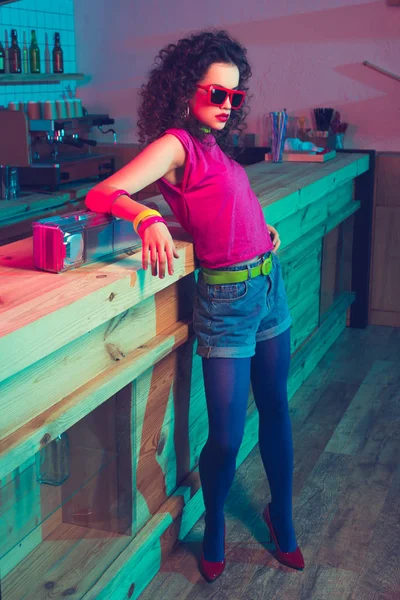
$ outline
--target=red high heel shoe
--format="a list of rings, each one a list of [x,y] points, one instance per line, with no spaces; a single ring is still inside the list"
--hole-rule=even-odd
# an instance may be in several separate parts
[[[270,502],[265,508],[263,512],[263,517],[270,531],[271,537],[274,542],[276,547],[276,551],[275,555],[278,561],[285,565],[295,569],[302,570],[304,569],[304,559],[299,546],[294,551],[290,552],[282,552],[279,547],[277,539],[272,523],[269,510]]]
[[[205,579],[210,583],[214,581],[223,573],[226,563],[225,558],[221,561],[214,562],[212,561],[208,561],[204,558],[204,554],[202,551],[200,562],[200,570]],[[224,523],[224,553],[225,551],[225,537],[226,529]]]

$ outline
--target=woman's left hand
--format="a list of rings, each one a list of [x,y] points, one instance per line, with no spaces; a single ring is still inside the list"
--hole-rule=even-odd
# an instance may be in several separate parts
[[[278,232],[277,231],[275,228],[268,224],[267,223],[267,227],[270,233],[274,248],[273,252],[276,252],[281,244]]]

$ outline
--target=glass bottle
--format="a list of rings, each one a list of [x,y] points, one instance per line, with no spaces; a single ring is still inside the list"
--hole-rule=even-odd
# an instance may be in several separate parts
[[[63,55],[63,51],[60,44],[60,36],[59,32],[55,32],[55,39],[53,51],[52,53],[53,57],[53,73],[63,73],[64,71]]]
[[[70,476],[70,453],[68,433],[64,432],[53,440],[53,441],[36,453],[35,459],[36,465],[36,478],[38,483],[59,486]]]
[[[8,51],[9,61],[9,73],[21,73],[21,51],[18,45],[17,32],[14,28],[11,32],[11,39],[12,37],[11,46]]]
[[[5,63],[6,57],[4,48],[0,40],[0,74],[4,74],[5,72]]]
[[[9,192],[9,200],[17,200],[20,196],[20,188],[18,175],[18,171],[16,167],[10,167],[10,171]]]
[[[37,43],[36,34],[35,30],[31,30],[31,42],[29,50],[30,66],[30,73],[40,73],[40,52],[39,47]]]
[[[25,73],[29,73],[29,55],[27,43],[26,38],[26,33],[24,30],[23,36],[23,40],[22,59],[22,72]]]

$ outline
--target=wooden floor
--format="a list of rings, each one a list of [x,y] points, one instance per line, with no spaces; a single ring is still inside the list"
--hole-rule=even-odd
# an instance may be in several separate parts
[[[222,576],[212,584],[207,583],[199,573],[198,568],[204,522],[202,517],[170,557],[161,570],[140,596],[140,600],[187,600],[202,599],[233,600],[287,600],[400,600],[400,328],[371,326],[364,330],[346,329],[290,401],[295,460],[293,498],[293,514],[297,540],[305,559],[305,571],[297,572],[278,563],[268,551],[274,546],[266,542],[268,534],[261,517],[262,510],[269,498],[269,489],[257,446],[238,470],[225,507],[227,532],[226,569]]]

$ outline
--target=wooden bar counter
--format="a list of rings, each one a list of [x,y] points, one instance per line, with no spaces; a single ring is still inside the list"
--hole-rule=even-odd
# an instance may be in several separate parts
[[[191,241],[175,222],[161,195],[152,199],[168,219],[180,256],[175,262],[175,274],[162,280],[141,269],[141,250],[60,274],[43,273],[33,268],[32,237],[0,247],[0,566],[2,600],[61,598],[70,595],[77,599],[106,600],[137,598],[158,570],[173,546],[186,535],[204,511],[197,463],[208,432],[201,365],[191,324],[196,265]],[[347,325],[349,308],[355,298],[351,280],[353,221],[363,199],[354,195],[356,178],[369,170],[369,155],[342,153],[325,164],[284,163],[274,164],[263,162],[246,167],[250,182],[262,205],[266,221],[278,229],[282,243],[279,252],[293,323],[291,331],[292,356],[289,384],[290,398]],[[69,440],[69,477],[59,486],[37,483],[35,458],[45,451],[56,464],[55,444],[65,431]],[[245,435],[238,459],[239,466],[257,443],[258,415],[250,393]]]

